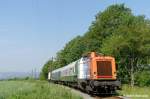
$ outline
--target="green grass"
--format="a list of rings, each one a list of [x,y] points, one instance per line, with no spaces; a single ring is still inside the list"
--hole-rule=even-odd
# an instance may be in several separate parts
[[[71,93],[70,89],[66,88],[62,86],[49,83],[45,81],[0,81],[0,99],[82,99],[81,97],[73,93]]]
[[[150,87],[138,87],[136,86],[132,88],[128,85],[123,85],[122,89],[123,90],[119,91],[119,94],[124,96],[131,97],[131,99],[150,99]]]

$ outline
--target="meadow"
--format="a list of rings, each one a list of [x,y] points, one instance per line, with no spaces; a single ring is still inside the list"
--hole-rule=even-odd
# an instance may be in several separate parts
[[[15,80],[17,81],[0,81],[0,99],[82,99],[82,97],[74,93],[72,93],[70,89],[63,86],[62,86],[55,84],[49,83],[46,81],[24,80],[20,80],[22,81]],[[121,91],[118,91],[119,95],[130,97],[132,98],[130,99],[150,99],[150,87],[140,87],[134,86],[136,87],[132,88],[128,85],[123,85]]]
[[[70,89],[66,88],[63,86],[61,86],[54,84],[49,83],[45,81],[0,81],[0,99],[81,99],[83,98],[73,93],[71,93]]]
[[[146,87],[145,85],[145,87],[141,87],[135,86],[133,88],[128,85],[124,85],[123,84],[122,89],[123,90],[119,91],[119,95],[130,97],[132,99],[150,99],[150,87]]]

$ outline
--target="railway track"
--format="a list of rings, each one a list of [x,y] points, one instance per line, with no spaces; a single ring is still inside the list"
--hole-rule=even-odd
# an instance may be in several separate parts
[[[92,96],[89,94],[80,90],[73,87],[66,86],[64,85],[60,85],[68,89],[72,92],[77,94],[83,97],[83,99],[131,99],[131,98],[123,96],[104,96],[94,95]]]

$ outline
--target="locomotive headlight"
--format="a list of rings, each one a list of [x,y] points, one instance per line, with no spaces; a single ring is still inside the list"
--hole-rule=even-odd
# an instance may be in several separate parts
[[[94,77],[96,77],[96,72],[94,72]]]

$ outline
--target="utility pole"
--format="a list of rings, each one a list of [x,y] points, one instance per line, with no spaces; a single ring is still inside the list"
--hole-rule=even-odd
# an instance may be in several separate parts
[[[32,68],[31,74],[31,78],[33,78],[33,70]]]
[[[52,70],[52,66],[50,66],[50,73]],[[52,56],[52,61],[53,63],[54,59]]]
[[[34,70],[34,79],[36,79],[36,67]]]

